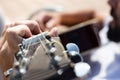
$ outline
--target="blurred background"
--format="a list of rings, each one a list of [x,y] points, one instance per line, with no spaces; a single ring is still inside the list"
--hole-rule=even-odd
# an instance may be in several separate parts
[[[8,18],[11,20],[20,20],[28,18],[29,15],[33,12],[41,8],[46,7],[62,6],[63,9],[64,7],[64,11],[83,10],[81,9],[89,8],[93,8],[101,12],[106,14],[107,15],[108,15],[109,7],[107,3],[107,0],[99,0],[101,1],[97,0],[0,0],[0,7]]]
[[[91,8],[96,10],[97,11],[101,13],[103,13],[107,16],[109,16],[110,8],[107,2],[109,0],[0,0],[0,9],[3,14],[4,14],[5,18],[6,18],[11,21],[21,20],[28,19],[29,16],[34,12],[40,9],[48,7],[59,8],[57,9],[62,10],[68,12],[79,10],[79,11],[82,10]],[[106,32],[108,29],[108,25],[106,30],[106,27],[101,30],[99,34],[100,35],[100,39],[106,43],[108,44],[100,45],[98,49],[89,51],[87,55],[84,56],[85,61],[89,63],[92,69],[91,75],[90,75],[88,80],[102,80],[100,79],[109,80],[120,80],[120,76],[117,74],[120,74],[120,62],[119,64],[120,58],[120,45],[117,44],[112,42],[106,41]]]

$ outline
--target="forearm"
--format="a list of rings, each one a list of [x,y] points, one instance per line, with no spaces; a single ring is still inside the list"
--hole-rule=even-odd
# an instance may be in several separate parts
[[[3,49],[3,46],[5,45],[3,45],[0,50],[0,71],[1,75],[0,73],[1,77],[0,80],[6,80],[4,73],[5,69],[6,71],[5,67],[4,58],[3,58],[5,53],[5,49]]]
[[[92,10],[83,10],[85,11],[80,11],[68,13],[62,13],[61,17],[62,15],[61,21],[62,19],[61,23],[64,25],[68,25],[69,26],[77,24],[81,22],[83,22],[90,19],[94,18],[95,12]]]
[[[3,80],[7,80],[5,75],[3,73],[12,67],[14,59],[14,58],[11,53],[8,47],[7,42],[5,42],[0,50],[0,66]]]

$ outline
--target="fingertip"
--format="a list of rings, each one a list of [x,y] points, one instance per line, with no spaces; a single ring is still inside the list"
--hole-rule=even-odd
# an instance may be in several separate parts
[[[58,28],[56,27],[55,26],[52,30],[51,28],[50,35],[54,37],[58,37]]]
[[[50,20],[46,25],[47,28],[50,29],[56,25],[56,21],[54,20]]]

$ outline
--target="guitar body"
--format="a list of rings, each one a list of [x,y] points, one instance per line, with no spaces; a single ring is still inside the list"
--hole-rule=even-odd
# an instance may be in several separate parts
[[[32,79],[39,80],[71,80],[75,78],[76,78],[74,71],[73,73],[73,67],[72,69],[69,65],[69,61],[64,58],[61,65],[63,66],[65,70],[63,74],[62,75],[58,75],[54,69],[50,69],[49,66],[50,61],[48,57],[44,55],[46,54],[45,53],[41,47],[39,47],[36,51],[37,54],[35,56],[31,63],[30,68],[28,72],[24,77],[24,80],[34,80]],[[100,44],[100,39],[97,31],[97,27],[96,26],[92,26],[97,22],[94,21],[85,23],[84,22],[84,26],[83,23],[81,28],[81,25],[74,26],[76,28],[69,28],[69,30],[61,33],[59,35],[61,41],[64,46],[65,47],[67,43],[75,43],[79,46],[80,50],[80,52],[88,51],[88,50],[98,47]],[[58,49],[56,53],[60,55],[62,54],[61,51],[62,51],[59,46],[56,45],[57,49]]]
[[[57,49],[54,53],[54,55],[60,56],[61,57],[61,61],[56,63],[61,67],[59,68],[63,70],[63,72],[62,74],[58,74],[57,70],[56,70],[54,65],[51,65],[52,63],[51,59],[53,59],[53,54],[51,58],[51,54],[49,52],[49,57],[45,50],[41,44],[36,48],[35,48],[34,44],[29,46],[28,42],[29,44],[30,39],[32,40],[32,38],[29,39],[22,43],[26,44],[24,45],[28,44],[30,53],[27,54],[33,54],[34,52],[34,56],[32,56],[32,60],[30,62],[28,69],[26,73],[20,77],[21,79],[12,79],[12,78],[9,80],[71,80],[76,78],[75,74],[73,70],[74,69],[70,67],[70,59],[66,59],[62,49],[59,45],[55,43],[54,46],[50,45],[47,45],[45,44],[46,42],[44,44],[49,49],[48,51],[52,50],[51,49],[51,46],[56,48]],[[65,47],[67,43],[74,43],[78,45],[80,49],[81,52],[83,52],[99,46],[100,45],[99,38],[95,31],[95,27],[93,27],[93,23],[91,22],[88,23],[90,24],[86,23],[85,25],[81,25],[84,27],[78,27],[72,28],[67,31],[63,33],[59,34],[61,41],[64,46]],[[33,37],[34,39],[33,41],[39,41],[39,39],[38,37]],[[45,34],[41,35],[39,36],[41,36],[41,40],[44,42],[45,41],[43,35]],[[23,69],[25,67],[27,67],[23,65]],[[21,62],[23,61],[20,58]],[[28,57],[26,56],[26,58],[30,58]],[[20,69],[22,69],[21,66]],[[36,40],[37,38],[38,40]],[[34,42],[30,42],[32,43]],[[14,76],[12,77],[14,78]],[[24,59],[24,56],[23,57]]]
[[[80,49],[80,52],[88,51],[89,50],[97,47],[100,46],[100,38],[99,38],[97,26],[95,26],[93,25],[97,23],[96,20],[92,20],[75,26],[70,27],[68,30],[63,32],[59,34],[61,41],[64,46],[66,46],[67,43],[74,43],[78,45]]]

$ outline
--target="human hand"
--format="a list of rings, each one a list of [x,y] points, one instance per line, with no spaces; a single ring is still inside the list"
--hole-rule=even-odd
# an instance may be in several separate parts
[[[42,32],[43,31],[50,30],[54,27],[60,25],[62,20],[61,21],[62,17],[62,14],[59,12],[54,12],[46,11],[42,11],[40,12],[36,13],[38,14],[33,15],[32,19],[35,20],[40,24]]]
[[[14,58],[15,53],[18,52],[19,47],[18,46],[19,43],[21,43],[23,38],[27,38],[33,36],[33,35],[41,33],[39,24],[35,21],[18,21],[20,22],[15,22],[8,25],[6,27],[4,30],[2,37],[1,41],[2,40],[4,40],[0,42],[1,46],[0,51],[0,67],[1,67],[3,72],[5,72],[5,71],[13,66]],[[55,28],[50,31],[51,35],[53,35],[53,36],[57,34],[57,32]]]

